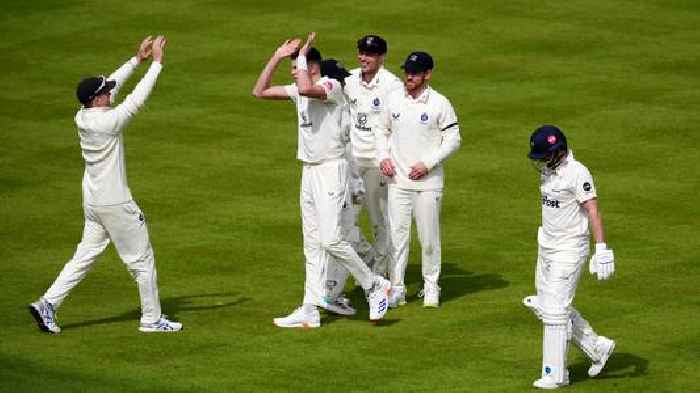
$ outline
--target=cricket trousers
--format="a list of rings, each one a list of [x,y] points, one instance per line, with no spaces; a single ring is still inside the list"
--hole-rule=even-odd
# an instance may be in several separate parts
[[[150,243],[147,227],[143,213],[134,201],[108,206],[84,206],[85,223],[82,238],[73,257],[65,266],[43,297],[57,309],[71,290],[81,282],[92,267],[97,258],[112,241],[120,257],[135,280],[139,291],[142,315],[140,323],[154,323],[160,318],[161,314],[153,249]]]
[[[409,256],[410,240],[412,217],[415,217],[417,232],[421,246],[421,256],[422,274],[425,287],[437,286],[441,269],[441,250],[439,220],[441,206],[442,190],[426,190],[422,191],[405,189],[390,184],[388,188],[388,223],[391,236],[389,241],[391,256],[389,264],[389,277],[394,288],[404,288],[404,278]]]
[[[373,247],[374,258],[373,271],[379,275],[383,275],[387,272],[389,255],[389,241],[388,226],[387,207],[388,187],[380,171],[378,166],[358,166],[357,169],[363,181],[366,192],[364,200],[364,206],[367,211],[373,231],[374,240]]]
[[[566,365],[567,340],[571,340],[593,361],[598,361],[600,356],[595,350],[598,336],[590,325],[572,305],[581,271],[586,262],[588,254],[587,245],[585,250],[550,251],[539,247],[536,271],[535,283],[537,291],[537,300],[541,318],[544,324],[542,377],[550,374],[556,379],[561,380],[565,379]],[[563,335],[563,338],[558,338],[557,335]]]
[[[326,285],[329,275],[329,265],[336,263],[348,271],[365,290],[371,289],[373,282],[373,274],[354,250],[350,242],[343,237],[343,228],[342,224],[343,206],[347,203],[348,181],[348,164],[344,158],[323,161],[317,164],[303,164],[300,196],[306,273],[304,297],[303,303],[323,306],[328,299]]]

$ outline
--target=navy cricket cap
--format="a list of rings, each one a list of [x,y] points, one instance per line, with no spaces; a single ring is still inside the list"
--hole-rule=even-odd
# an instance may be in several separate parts
[[[418,52],[412,52],[406,59],[404,63],[401,67],[406,72],[410,74],[421,73],[433,69],[434,65],[433,59],[428,53],[424,52],[416,51]]]
[[[540,160],[545,159],[552,153],[560,150],[565,151],[567,150],[567,141],[565,136],[559,128],[553,125],[543,125],[535,130],[530,137],[530,151],[528,155],[529,159]]]
[[[388,50],[387,43],[384,39],[377,35],[366,35],[357,41],[357,45],[358,51],[381,55],[385,54]]]
[[[321,63],[322,57],[320,52],[317,48],[313,47],[310,47],[306,55],[307,62],[310,62]],[[291,57],[292,61],[298,57],[299,53],[297,50]]]
[[[84,105],[88,103],[97,96],[101,94],[104,94],[112,90],[116,85],[116,81],[107,79],[103,75],[98,77],[91,77],[83,79],[78,85],[76,92],[78,100]]]

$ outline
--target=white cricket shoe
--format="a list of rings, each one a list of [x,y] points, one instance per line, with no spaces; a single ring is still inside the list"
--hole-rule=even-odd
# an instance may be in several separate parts
[[[392,288],[389,298],[389,308],[397,308],[406,304],[405,294],[405,287],[401,286],[396,286]]]
[[[439,307],[440,287],[436,285],[427,285],[419,292],[418,297],[423,297],[423,306],[427,308],[435,308]]]
[[[30,304],[29,311],[36,321],[40,330],[53,334],[59,334],[61,330],[56,321],[55,315],[55,311],[52,304],[47,301],[42,297],[35,302]]]
[[[287,316],[279,318],[274,318],[273,322],[276,326],[284,328],[316,328],[320,327],[320,312],[316,309],[312,312],[307,313],[303,310],[303,306],[301,306]]]
[[[599,336],[596,345],[596,350],[600,355],[600,360],[596,362],[593,362],[591,366],[588,371],[589,376],[593,377],[597,376],[601,372],[610,356],[611,356],[615,348],[615,341],[603,336]]]
[[[556,389],[565,386],[569,385],[569,375],[568,371],[569,370],[565,371],[564,381],[558,384],[554,379],[554,378],[548,375],[537,380],[533,382],[533,386],[537,388],[550,390],[551,389]]]
[[[163,314],[159,319],[159,320],[153,323],[140,323],[139,331],[147,333],[158,332],[177,332],[183,329],[182,323],[171,321],[167,319],[167,315]]]
[[[341,295],[335,299],[331,302],[324,302],[323,308],[328,311],[336,314],[349,316],[350,315],[355,315],[357,310],[353,308],[350,301],[347,297]]]
[[[369,320],[376,321],[382,319],[388,310],[388,297],[391,290],[391,284],[388,280],[376,275],[373,287],[370,289],[368,298],[370,311]]]

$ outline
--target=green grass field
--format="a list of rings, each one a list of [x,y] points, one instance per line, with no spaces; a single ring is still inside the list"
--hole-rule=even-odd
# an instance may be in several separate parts
[[[96,2],[8,0],[0,8],[0,87],[0,392],[532,392],[531,383],[539,375],[541,325],[519,302],[532,292],[540,207],[537,176],[525,158],[530,131],[543,122],[558,124],[568,133],[570,145],[595,176],[609,242],[616,252],[617,272],[613,281],[599,283],[586,273],[580,284],[576,305],[600,333],[617,339],[617,351],[598,380],[587,378],[588,361],[575,349],[570,350],[571,392],[697,392],[697,364],[700,359],[699,183],[700,155],[700,3],[691,0],[447,1],[353,3],[253,1],[210,1]],[[320,51],[355,67],[355,40],[372,31],[389,40],[388,68],[396,73],[407,52],[427,49],[437,61],[432,86],[450,98],[460,118],[463,148],[447,162],[443,220],[443,307],[425,311],[414,295],[419,285],[419,247],[414,241],[408,274],[410,302],[377,327],[366,321],[367,307],[358,291],[350,294],[360,309],[357,318],[323,317],[323,328],[309,331],[275,329],[270,319],[290,312],[302,299],[303,270],[298,196],[301,165],[296,161],[296,116],[292,104],[256,101],[249,95],[257,75],[277,45],[288,36],[304,36],[310,30],[317,31]],[[134,54],[142,36],[161,33],[169,37],[164,70],[147,106],[126,131],[129,183],[135,198],[148,217],[164,310],[187,328],[179,335],[139,335],[137,288],[111,246],[60,309],[61,336],[41,334],[25,308],[47,288],[74,251],[83,227],[80,184],[84,167],[72,118],[77,109],[75,86],[83,76],[111,72]],[[288,84],[289,74],[285,65],[275,79]],[[147,67],[141,66],[126,89],[130,89]]]

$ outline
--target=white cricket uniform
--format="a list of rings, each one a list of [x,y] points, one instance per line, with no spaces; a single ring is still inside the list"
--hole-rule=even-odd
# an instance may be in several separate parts
[[[144,104],[155,84],[163,65],[157,62],[152,62],[151,66],[138,84],[122,103],[113,108],[80,108],[75,117],[85,168],[82,184],[85,224],[82,238],[73,257],[65,266],[55,281],[43,296],[57,308],[68,294],[86,275],[99,255],[112,240],[122,260],[138,285],[142,312],[141,323],[154,323],[162,316],[157,285],[157,276],[154,259],[144,215],[133,199],[127,181],[123,137],[123,129]],[[117,82],[111,94],[112,103],[125,81],[130,77],[138,64],[137,58],[133,57],[107,78]]]
[[[544,349],[542,376],[550,375],[560,382],[566,378],[566,336],[571,336],[576,344],[594,361],[600,359],[594,348],[598,337],[589,324],[572,305],[579,277],[589,253],[589,216],[581,204],[596,197],[596,189],[591,175],[587,168],[575,159],[572,150],[554,171],[545,169],[541,176],[542,225],[538,229],[538,254],[535,285],[542,319],[544,324]]]
[[[348,165],[344,155],[345,147],[344,134],[347,130],[349,119],[346,100],[339,82],[333,79],[322,78],[316,83],[326,90],[326,100],[315,99],[300,95],[295,84],[284,87],[287,93],[296,105],[298,116],[298,158],[303,164],[300,196],[306,272],[305,291],[303,303],[323,306],[326,300],[326,291],[324,287],[329,261],[333,260],[347,269],[365,289],[371,288],[373,281],[372,274],[353,249],[350,243],[343,238],[342,222],[342,211],[348,189]]]
[[[355,167],[364,184],[366,192],[364,200],[364,205],[367,210],[373,229],[374,241],[373,251],[375,259],[373,269],[376,273],[385,274],[389,248],[389,237],[387,231],[388,221],[386,209],[387,201],[387,187],[376,161],[376,147],[373,125],[377,123],[386,101],[389,92],[403,90],[403,83],[394,74],[382,67],[370,82],[365,82],[362,78],[361,70],[358,68],[351,71],[351,75],[345,79],[345,92],[349,100],[352,121],[351,132],[352,159]]]
[[[377,158],[378,162],[389,157],[394,163],[396,174],[389,179],[388,204],[391,255],[389,273],[393,288],[401,289],[404,285],[404,277],[408,257],[412,213],[415,217],[417,230],[422,250],[422,274],[426,287],[437,287],[441,265],[441,253],[439,219],[444,180],[442,162],[459,148],[461,141],[457,118],[454,110],[447,98],[428,86],[421,95],[414,99],[403,90],[394,92],[389,95],[381,120],[376,127]],[[409,180],[410,167],[418,162],[423,162],[429,170],[428,174],[419,180]]]

